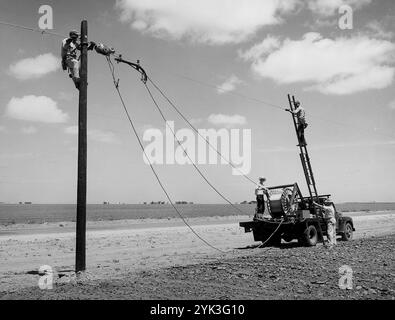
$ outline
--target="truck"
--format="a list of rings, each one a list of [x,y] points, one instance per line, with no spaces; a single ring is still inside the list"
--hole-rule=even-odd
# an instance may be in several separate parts
[[[331,195],[327,193],[319,196],[304,135],[300,134],[299,120],[296,114],[292,112],[296,109],[297,104],[294,96],[288,95],[288,99],[295,129],[298,140],[298,146],[300,151],[299,155],[306,180],[309,196],[304,197],[297,183],[288,184],[269,187],[268,198],[266,202],[267,208],[269,215],[265,215],[256,210],[253,220],[239,223],[240,227],[244,228],[245,232],[252,232],[255,241],[261,241],[262,245],[273,246],[279,245],[281,241],[290,242],[296,239],[301,246],[314,246],[319,242],[324,242],[324,237],[327,233],[327,223],[323,211],[312,203],[322,204],[330,202],[334,209],[336,221],[336,234],[341,236],[342,240],[347,241],[351,240],[355,230],[354,223],[352,218],[344,215],[336,209],[335,205],[331,200]]]

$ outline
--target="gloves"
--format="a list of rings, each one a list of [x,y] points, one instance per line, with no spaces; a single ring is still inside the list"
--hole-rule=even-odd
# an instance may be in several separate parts
[[[67,70],[67,64],[65,60],[63,58],[62,63],[62,68],[64,71]]]
[[[92,41],[91,41],[88,46],[87,50],[92,50],[96,47],[96,43]]]

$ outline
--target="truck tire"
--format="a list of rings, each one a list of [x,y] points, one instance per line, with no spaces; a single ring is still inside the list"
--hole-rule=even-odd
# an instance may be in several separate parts
[[[318,240],[318,233],[316,227],[313,225],[308,225],[306,229],[304,231],[299,240],[300,243],[305,246],[314,246],[317,244]]]
[[[344,232],[342,235],[342,240],[344,241],[348,241],[352,240],[353,234],[353,228],[350,222],[345,223]]]

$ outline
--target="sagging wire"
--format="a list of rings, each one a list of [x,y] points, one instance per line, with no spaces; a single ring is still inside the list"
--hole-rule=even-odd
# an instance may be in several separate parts
[[[272,234],[263,242],[262,241],[262,245],[261,243],[257,248],[260,248],[264,246],[273,236],[278,230],[284,221],[284,220],[282,217],[281,220],[279,224]]]
[[[10,26],[16,28],[22,29],[34,32],[41,33],[42,35],[46,34],[64,38],[68,37],[67,36],[57,33],[41,29],[36,28],[32,28],[16,24],[0,21],[0,24],[3,25]]]
[[[223,199],[239,212],[246,215],[250,215],[236,206],[219,191],[206,177],[194,162],[191,158],[182,144],[178,139],[173,129],[168,123],[167,120],[158,104],[151,91],[147,85],[148,84],[144,83],[145,87],[147,90],[151,99],[156,107],[162,118],[165,122],[167,127],[169,128],[178,144],[181,148],[183,152],[187,157],[196,170],[208,185]]]
[[[171,198],[158,175],[147,155],[136,128],[126,106],[123,98],[119,88],[119,79],[117,80],[115,76],[115,69],[110,57],[106,55],[106,57],[112,77],[114,85],[119,97],[124,110],[134,133],[137,139],[139,145],[142,150],[157,181],[172,207],[179,216],[183,222],[191,231],[197,237],[208,246],[222,253],[226,253],[226,252],[216,247],[210,243],[198,234],[186,220],[185,218],[177,208]]]
[[[238,171],[245,178],[250,182],[256,186],[256,182],[251,179],[248,175],[244,174],[241,170],[234,165],[219,152],[218,149],[213,146],[206,137],[203,136],[199,131],[183,114],[171,100],[167,96],[153,80],[149,77],[148,76],[148,80],[156,89],[162,96],[173,108],[182,118],[206,143],[210,147],[225,161],[234,169]]]

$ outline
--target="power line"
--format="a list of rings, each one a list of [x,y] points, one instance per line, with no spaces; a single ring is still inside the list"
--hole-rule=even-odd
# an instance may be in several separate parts
[[[164,115],[158,104],[152,94],[152,93],[146,83],[145,82],[145,86],[153,102],[156,107],[162,118],[165,122],[167,127],[169,128],[178,144],[182,149],[184,153],[188,158],[196,170],[205,181],[217,194],[234,208],[238,211],[243,214],[249,214],[242,210],[237,207],[220,192],[205,176],[190,157],[186,150],[176,136],[175,132],[174,131],[168,124],[167,120]]]
[[[107,60],[109,67],[113,80],[114,85],[119,97],[134,134],[136,137],[140,147],[142,150],[156,179],[161,188],[165,194],[171,205],[186,226],[203,242],[210,247],[222,253],[226,252],[214,246],[198,234],[186,220],[181,213],[174,204],[171,198],[158,175],[155,170],[146,153],[144,147],[138,134],[132,119],[125,104],[121,93],[119,89],[119,81],[115,80],[114,67],[109,57],[107,56]]]
[[[231,91],[226,93],[228,94],[240,97],[245,99],[263,104],[270,107],[282,110],[283,110],[287,109],[283,107],[263,100],[245,95],[235,91]],[[205,82],[191,78],[191,77],[175,73],[172,74],[174,75],[184,79],[200,84],[200,85],[216,89],[222,91],[224,90],[220,87],[216,85]]]
[[[148,79],[151,83],[168,102],[173,108],[196,133],[215,151],[218,155],[236,170],[240,172],[242,176],[255,185],[256,185],[256,183],[228,160],[206,139],[196,128],[181,112],[177,107],[164,93],[159,87],[158,84],[157,86],[149,76]]]
[[[252,101],[263,104],[269,107],[275,108],[281,110],[285,110],[286,108],[280,106],[264,100],[249,96],[240,93],[235,91],[230,91],[232,92],[227,92],[227,94],[240,97],[244,99]],[[310,118],[315,118],[327,123],[332,123],[338,126],[342,126],[355,129],[361,131],[367,132],[366,128],[359,127],[351,124],[344,123],[337,121],[329,119],[324,119],[318,116],[310,114]],[[212,84],[183,75],[176,73],[169,73],[175,76],[185,79],[203,86],[219,90],[223,90],[219,86]],[[394,135],[388,134],[382,132],[378,132],[373,130],[368,130],[376,135],[387,137],[394,139],[395,137]]]
[[[51,35],[64,38],[67,37],[67,36],[54,32],[49,31],[41,29],[36,28],[32,28],[16,24],[8,23],[9,22],[0,21],[0,24],[12,27],[30,31],[39,33]]]
[[[37,28],[33,28],[7,22],[3,21],[0,21],[0,24],[11,27],[30,31],[42,34],[42,35],[46,34],[63,38],[65,38],[68,36],[58,33]],[[228,92],[228,94],[240,97],[248,100],[257,102],[276,109],[285,110],[285,108],[267,101],[260,99],[252,97],[233,91],[234,92]],[[215,85],[199,80],[194,79],[188,76],[183,75],[175,73],[172,73],[173,75],[201,85],[219,90],[223,90],[219,86]],[[325,122],[331,122],[336,125],[345,126],[366,132],[366,128],[363,128],[344,123],[326,119],[323,119],[312,114],[311,117],[316,118]],[[374,134],[391,138],[395,138],[395,136],[388,134],[375,131],[370,131]]]

